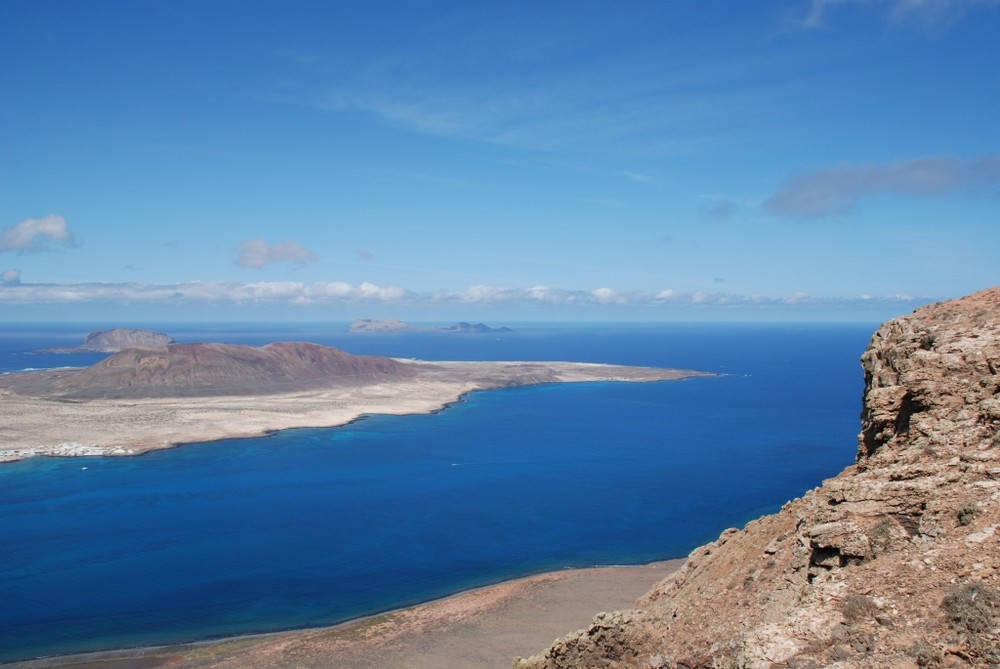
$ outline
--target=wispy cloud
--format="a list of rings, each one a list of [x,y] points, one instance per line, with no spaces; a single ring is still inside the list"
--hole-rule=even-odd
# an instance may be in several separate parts
[[[273,263],[284,262],[290,262],[298,268],[318,259],[317,255],[297,242],[290,241],[272,245],[261,239],[251,239],[243,242],[236,247],[239,254],[235,262],[239,266],[259,269]]]
[[[246,307],[256,305],[316,306],[392,304],[402,306],[429,308],[451,305],[481,305],[566,307],[570,310],[580,307],[598,307],[613,309],[632,307],[655,308],[680,307],[684,308],[729,307],[738,309],[755,308],[820,307],[856,304],[896,304],[908,307],[927,301],[904,295],[877,297],[871,295],[843,298],[815,297],[801,291],[785,296],[745,295],[734,293],[665,289],[654,291],[623,291],[605,287],[589,290],[539,286],[515,289],[483,285],[475,285],[463,290],[417,291],[365,282],[358,285],[341,282],[312,282],[282,281],[243,283],[229,282],[192,282],[176,284],[121,283],[29,284],[16,282],[0,282],[0,303],[13,304],[113,303],[182,305],[187,304],[213,304]]]
[[[712,206],[704,212],[704,216],[709,219],[715,221],[720,221],[725,220],[733,216],[737,210],[737,204],[730,200],[723,200]]]
[[[765,208],[774,214],[803,218],[818,218],[845,213],[853,209],[862,198],[880,194],[920,196],[942,195],[967,189],[1000,183],[1000,154],[993,154],[977,160],[965,162],[951,156],[936,156],[920,158],[887,165],[840,165],[793,177],[785,181],[765,203]]]
[[[8,269],[0,273],[0,284],[9,284],[7,285],[19,284],[21,280],[21,274],[20,270],[14,269]]]
[[[16,225],[7,227],[0,231],[0,252],[12,252],[29,253],[44,250],[51,243],[63,246],[72,246],[76,244],[75,235],[69,230],[66,218],[56,215],[50,215],[37,219],[26,219]]]
[[[749,57],[695,35],[664,38],[658,31],[630,31],[621,47],[600,57],[591,39],[607,40],[605,27],[581,22],[577,31],[544,30],[544,22],[531,22],[525,12],[511,13],[474,10],[464,27],[473,32],[489,25],[484,41],[466,35],[457,51],[454,42],[427,48],[385,45],[374,53],[337,56],[297,63],[296,90],[275,98],[332,112],[371,116],[388,125],[418,133],[519,147],[550,148],[608,143],[637,146],[648,152],[688,153],[706,142],[729,141],[733,123],[729,110],[740,109],[743,122],[754,118],[773,119],[776,95],[781,94],[770,81],[791,63],[769,54]],[[649,183],[650,175],[638,171],[622,172],[624,179]],[[564,14],[540,4],[538,11],[553,21]],[[540,39],[530,39],[527,34],[535,32]]]
[[[653,181],[653,177],[647,174],[642,173],[630,172],[623,172],[622,175],[623,176],[630,181],[641,183],[649,183]]]
[[[1000,7],[1000,0],[816,0],[812,0],[806,14],[796,22],[802,27],[813,29],[826,26],[830,15],[840,8],[853,5],[873,7],[880,11],[889,23],[899,25],[910,25],[933,32],[943,30],[963,19],[971,11],[993,7]]]

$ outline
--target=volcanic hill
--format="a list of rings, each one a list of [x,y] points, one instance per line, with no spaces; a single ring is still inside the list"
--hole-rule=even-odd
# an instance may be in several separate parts
[[[692,552],[683,568],[654,587],[629,611],[598,614],[591,626],[560,639],[538,656],[513,662],[516,669],[624,667],[650,669],[786,669],[920,667],[1000,667],[1000,287],[954,301],[927,306],[879,327],[862,359],[866,383],[856,464],[773,514],[723,533],[717,540]]]
[[[291,343],[274,343],[261,347],[216,343],[172,344],[154,348],[131,348],[121,351],[90,367],[77,370],[21,375],[14,389],[23,394],[40,394],[67,399],[168,397],[266,394],[332,386],[353,386],[406,379],[414,374],[412,367],[390,358],[352,355],[336,348],[310,343],[295,342]]]

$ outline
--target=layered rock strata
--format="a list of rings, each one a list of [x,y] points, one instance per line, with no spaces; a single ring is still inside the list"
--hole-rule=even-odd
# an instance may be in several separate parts
[[[599,614],[589,627],[560,639],[539,655],[513,662],[517,669],[600,667],[794,669],[874,667],[1000,667],[1000,287],[958,300],[929,306],[880,327],[861,359],[866,381],[857,463],[772,515],[725,532],[714,542],[693,551],[682,570],[656,585],[632,610]]]

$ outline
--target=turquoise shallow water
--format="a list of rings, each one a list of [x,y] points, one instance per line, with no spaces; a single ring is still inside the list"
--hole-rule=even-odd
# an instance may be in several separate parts
[[[731,527],[774,509],[852,462],[863,381],[857,360],[873,327],[872,326],[667,326],[521,329],[508,335],[399,335],[361,338],[313,329],[285,332],[245,329],[187,333],[188,338],[255,342],[295,338],[331,343],[356,352],[439,359],[557,359],[689,367],[722,372],[724,376],[680,382],[565,384],[476,393],[435,416],[370,417],[336,430],[291,430],[266,438],[193,445],[133,458],[39,459],[0,466],[0,602],[0,661],[115,647],[164,643],[332,623],[453,593],[466,588],[544,570],[600,564],[637,563],[682,555]],[[45,333],[0,338],[0,371],[25,367],[23,352]]]

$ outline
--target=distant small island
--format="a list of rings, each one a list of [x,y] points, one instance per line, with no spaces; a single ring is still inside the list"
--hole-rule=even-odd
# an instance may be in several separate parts
[[[34,353],[47,354],[104,353],[115,353],[130,348],[160,348],[175,343],[173,338],[163,333],[145,329],[114,328],[109,330],[96,330],[88,334],[81,345],[74,347],[55,347],[38,350]]]
[[[512,332],[512,328],[506,327],[493,328],[482,323],[473,324],[465,321],[447,327],[422,327],[410,325],[402,321],[391,319],[357,319],[350,326],[349,331],[353,333],[384,333],[407,332],[448,332],[471,333],[489,333]]]

